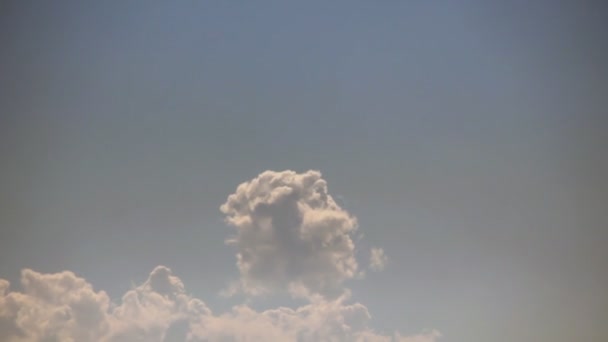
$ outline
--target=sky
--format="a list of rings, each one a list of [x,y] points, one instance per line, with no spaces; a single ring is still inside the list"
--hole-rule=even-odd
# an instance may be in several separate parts
[[[505,341],[607,341],[608,312],[608,181],[608,111],[608,9],[599,1],[267,1],[245,2],[205,1],[59,1],[1,1],[0,11],[0,341],[128,341],[139,337],[149,341],[290,340],[446,342]]]

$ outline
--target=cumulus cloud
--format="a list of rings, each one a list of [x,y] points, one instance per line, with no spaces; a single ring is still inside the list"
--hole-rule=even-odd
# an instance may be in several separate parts
[[[108,295],[103,291],[95,291],[91,285],[83,279],[68,271],[52,274],[43,274],[27,269],[23,270],[21,277],[22,292],[8,292],[8,281],[0,280],[0,341],[130,341],[142,340],[149,341],[161,341],[173,323],[182,320],[199,320],[211,313],[204,303],[185,294],[184,287],[179,278],[173,276],[168,268],[159,266],[151,272],[147,281],[143,284],[127,292],[119,305],[110,302]]]
[[[69,271],[45,274],[26,269],[21,272],[21,291],[11,291],[9,281],[0,279],[0,342],[73,342],[188,341],[192,342],[215,341],[256,341],[317,342],[332,341],[379,342],[435,342],[440,336],[437,330],[413,336],[403,336],[398,332],[383,335],[370,328],[371,315],[365,305],[351,300],[349,291],[342,283],[360,274],[352,235],[357,229],[357,220],[338,205],[328,193],[326,182],[316,170],[303,173],[266,171],[250,181],[240,185],[221,207],[227,223],[236,229],[236,234],[226,242],[236,247],[240,280],[234,289],[252,295],[285,291],[308,300],[306,304],[296,308],[281,307],[258,312],[246,304],[236,306],[224,313],[213,313],[203,301],[188,294],[182,281],[166,266],[157,266],[143,283],[127,291],[118,302],[113,302],[104,291],[95,290],[86,280]],[[382,248],[372,248],[369,267],[380,271],[386,265],[387,259]]]
[[[90,284],[83,279],[77,277],[71,272],[65,272],[53,274],[41,274],[27,269],[22,271],[21,282],[23,289],[22,293],[8,291],[8,282],[2,280],[2,296],[0,300],[0,327],[3,341],[90,341],[106,333],[110,330],[107,315],[110,303],[108,296],[103,292],[95,292]]]
[[[145,283],[127,292],[122,298],[122,303],[114,308],[111,312],[109,320],[112,328],[107,337],[107,341],[132,341],[136,340],[155,341],[164,341],[168,331],[173,335],[179,334],[184,341],[190,324],[194,324],[211,315],[211,310],[200,300],[186,294],[184,285],[180,279],[174,276],[169,268],[162,266],[158,266],[150,274]]]
[[[23,270],[21,280],[22,292],[11,292],[7,281],[0,279],[0,342],[75,341],[100,341],[104,342],[135,341],[236,341],[279,341],[310,342],[314,341],[405,342],[435,342],[440,335],[435,331],[405,338],[397,332],[391,335],[379,334],[369,327],[371,316],[366,307],[360,303],[350,303],[350,292],[346,291],[336,299],[328,300],[319,296],[308,304],[295,309],[283,307],[259,312],[246,305],[239,305],[222,314],[214,314],[202,301],[187,294],[181,280],[172,274],[169,268],[158,265],[144,283],[128,291],[119,303],[112,303],[104,291],[95,291],[90,283],[71,272],[44,274],[29,270]]]
[[[378,272],[384,270],[388,262],[388,258],[382,248],[372,248],[370,251],[370,267],[372,271],[374,271]]]
[[[236,236],[226,241],[229,245],[237,247],[237,265],[241,275],[240,289],[249,294],[261,294],[281,290],[289,291],[294,295],[317,294],[334,298],[341,293],[343,281],[357,276],[358,266],[355,256],[355,245],[351,236],[357,229],[356,218],[340,207],[328,192],[327,184],[318,171],[309,171],[301,174],[291,171],[276,172],[266,171],[250,181],[240,184],[236,190],[219,209],[226,215],[226,222],[236,229]]]

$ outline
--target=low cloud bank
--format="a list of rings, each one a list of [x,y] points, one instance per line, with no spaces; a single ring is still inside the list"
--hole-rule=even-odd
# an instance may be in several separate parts
[[[22,292],[10,291],[8,281],[0,279],[0,342],[53,341],[102,341],[106,342],[131,341],[349,341],[371,341],[432,342],[441,336],[435,331],[405,338],[397,332],[392,335],[379,334],[369,327],[370,314],[365,306],[358,302],[349,303],[349,291],[334,300],[326,300],[320,297],[303,306],[294,309],[282,307],[259,312],[246,305],[235,306],[228,313],[214,314],[203,301],[187,294],[181,280],[166,267],[158,266],[150,274],[145,282],[124,294],[120,303],[112,303],[105,291],[97,291],[84,279],[68,271],[52,274],[43,274],[27,269],[22,271],[21,281]]]

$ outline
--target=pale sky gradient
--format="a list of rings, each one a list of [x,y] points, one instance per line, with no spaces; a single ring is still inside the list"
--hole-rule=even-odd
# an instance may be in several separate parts
[[[444,342],[578,341],[601,342],[608,341],[608,180],[608,11],[601,1],[544,1],[261,1],[237,3],[228,1],[94,1],[2,1],[0,8],[0,277],[16,285],[23,267],[46,273],[71,270],[117,299],[158,265],[166,265],[183,280],[189,292],[220,313],[243,300],[218,295],[238,275],[234,249],[223,243],[232,232],[219,209],[236,187],[266,170],[320,170],[338,204],[357,218],[362,236],[355,256],[361,265],[368,263],[370,248],[381,247],[389,259],[384,272],[366,272],[365,278],[345,281],[356,300],[368,306],[375,330],[390,333],[396,329],[409,334],[431,329],[440,330]],[[252,301],[256,309],[273,308],[289,300],[281,297]]]

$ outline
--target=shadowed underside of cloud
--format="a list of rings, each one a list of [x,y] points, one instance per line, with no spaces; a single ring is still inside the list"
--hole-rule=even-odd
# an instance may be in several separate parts
[[[380,341],[425,342],[436,341],[441,335],[435,331],[403,338],[397,331],[391,335],[379,334],[369,327],[371,317],[365,305],[350,301],[350,292],[342,283],[362,273],[355,258],[355,245],[351,235],[357,230],[356,218],[337,205],[327,190],[327,185],[317,170],[303,173],[266,171],[250,181],[240,185],[221,207],[227,223],[236,229],[236,235],[226,241],[237,249],[237,264],[241,277],[232,290],[250,296],[283,292],[309,300],[306,305],[296,308],[281,307],[259,312],[246,305],[234,306],[230,312],[214,314],[203,301],[186,294],[184,283],[165,266],[156,267],[145,282],[125,293],[120,302],[113,303],[104,291],[95,291],[87,281],[68,271],[52,274],[42,274],[28,269],[22,270],[22,292],[9,291],[9,282],[0,278],[0,342],[69,341],[275,341]],[[386,266],[387,258],[382,248],[372,248],[370,264],[371,270],[380,271]]]
[[[349,303],[349,292],[333,300],[318,299],[296,309],[282,307],[259,312],[245,305],[237,306],[227,313],[215,314],[200,300],[186,294],[183,283],[164,266],[158,266],[150,274],[147,281],[127,292],[119,303],[112,303],[104,291],[95,291],[87,281],[68,271],[54,274],[43,274],[27,269],[21,272],[22,292],[10,292],[8,281],[0,279],[0,342],[33,341],[170,341],[385,341],[428,342],[435,341],[441,335],[435,331],[405,338],[398,333],[389,336],[376,333],[368,326],[370,315],[366,307],[359,303]]]

